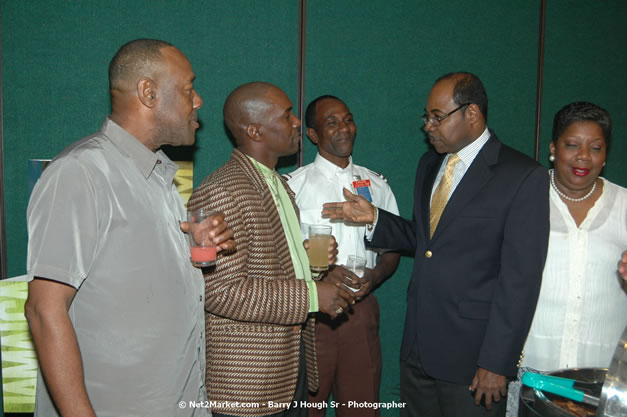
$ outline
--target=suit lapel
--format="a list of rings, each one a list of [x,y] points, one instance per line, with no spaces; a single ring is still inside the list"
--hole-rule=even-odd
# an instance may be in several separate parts
[[[464,209],[492,177],[493,173],[490,167],[497,162],[501,144],[497,137],[491,131],[491,137],[482,148],[470,166],[449,200],[443,212],[432,240],[436,240],[447,228],[454,219],[461,215]]]
[[[295,273],[289,248],[278,210],[267,184],[262,174],[254,166],[245,154],[236,149],[233,152],[233,159],[241,166],[255,188],[259,192],[263,207],[272,231],[273,239],[275,243],[280,264],[285,272],[290,278],[295,279]],[[286,186],[293,205],[293,192]],[[286,184],[282,179],[280,184]]]

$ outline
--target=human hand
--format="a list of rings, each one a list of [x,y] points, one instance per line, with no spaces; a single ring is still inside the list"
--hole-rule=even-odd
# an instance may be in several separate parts
[[[356,300],[360,300],[364,297],[368,295],[373,288],[379,284],[380,277],[374,269],[365,268],[363,276],[358,279],[361,285],[359,291],[354,294]]]
[[[337,259],[338,249],[338,245],[336,240],[334,236],[332,235],[331,234],[330,239],[328,251],[328,264],[331,265],[335,264],[335,263]],[[306,251],[308,252],[310,246],[309,241],[308,239],[307,239],[303,241],[303,245]]]
[[[322,217],[325,218],[347,220],[356,223],[371,224],[374,220],[374,216],[375,208],[368,200],[361,196],[352,193],[344,187],[343,191],[344,197],[348,200],[345,202],[335,202],[325,203],[323,206]]]
[[[471,391],[475,391],[474,397],[476,406],[479,406],[482,398],[485,394],[485,406],[489,411],[492,407],[492,403],[497,402],[506,397],[507,393],[507,382],[505,376],[497,374],[483,368],[478,368],[469,389]]]
[[[325,282],[331,283],[335,285],[337,284],[344,285],[359,290],[362,284],[361,278],[348,269],[342,265],[334,265],[329,268],[329,270],[322,280]]]
[[[231,228],[228,227],[221,213],[217,213],[199,223],[181,222],[180,225],[181,230],[185,233],[192,233],[193,237],[196,242],[203,243],[207,242],[211,240],[216,247],[217,252],[224,250],[230,250],[236,248],[236,243],[233,239],[234,234]]]
[[[622,253],[622,256],[618,264],[618,269],[619,273],[624,280],[627,281],[627,250]]]
[[[353,294],[340,283],[333,284],[329,282],[321,281],[315,281],[317,287],[319,311],[328,315],[333,319],[347,310],[350,304],[354,304],[354,299]]]
[[[336,240],[334,236],[332,234],[331,236],[328,251],[328,261],[329,265],[334,265],[337,259],[338,249],[338,245]]]

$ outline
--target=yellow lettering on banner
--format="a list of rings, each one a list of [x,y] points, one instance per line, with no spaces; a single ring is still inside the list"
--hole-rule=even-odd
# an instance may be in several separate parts
[[[26,329],[17,333],[10,334],[6,335],[2,335],[2,339],[1,341],[3,346],[8,346],[16,348],[27,349],[32,349],[32,341],[27,327]],[[3,353],[2,362],[13,361],[13,360],[5,358]],[[16,351],[10,351],[12,352],[7,352],[7,354],[16,354]],[[21,352],[17,356],[22,358]]]
[[[37,372],[37,361],[28,326],[24,314],[24,305],[28,292],[28,283],[15,281],[0,281],[0,338],[2,361],[2,381],[5,412],[34,412]]]
[[[178,166],[179,168],[176,173],[174,179],[174,183],[180,196],[183,203],[186,206],[189,199],[193,190],[193,161],[174,161]]]
[[[36,386],[27,380],[19,380],[14,382],[9,383],[4,387],[5,391],[17,396],[12,397],[12,402],[18,404],[31,404],[32,400],[31,397],[35,398]],[[6,403],[6,397],[5,400]],[[34,406],[33,409],[34,412]]]

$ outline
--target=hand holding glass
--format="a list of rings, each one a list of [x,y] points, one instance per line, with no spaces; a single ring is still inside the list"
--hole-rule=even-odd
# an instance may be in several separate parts
[[[328,270],[329,257],[329,247],[331,240],[331,226],[323,225],[309,225],[309,249],[308,254],[311,271],[319,272]]]
[[[206,209],[198,209],[194,210],[190,210],[187,214],[190,225],[189,237],[191,252],[191,258],[192,264],[196,267],[207,267],[215,264],[216,256],[216,248],[213,241],[208,235],[208,233],[202,233],[200,224],[208,218],[214,216],[216,212]]]
[[[349,255],[346,262],[346,268],[352,272],[359,277],[362,278],[365,272],[366,263],[366,259],[353,255]],[[347,285],[345,286],[354,292],[357,292],[361,289],[352,288]]]

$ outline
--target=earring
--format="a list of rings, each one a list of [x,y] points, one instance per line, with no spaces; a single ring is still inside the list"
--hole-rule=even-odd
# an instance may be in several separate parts
[[[549,159],[552,163],[553,162],[555,161],[555,157],[552,153],[549,157]]]
[[[605,161],[603,164],[603,167],[605,167],[606,163]]]

